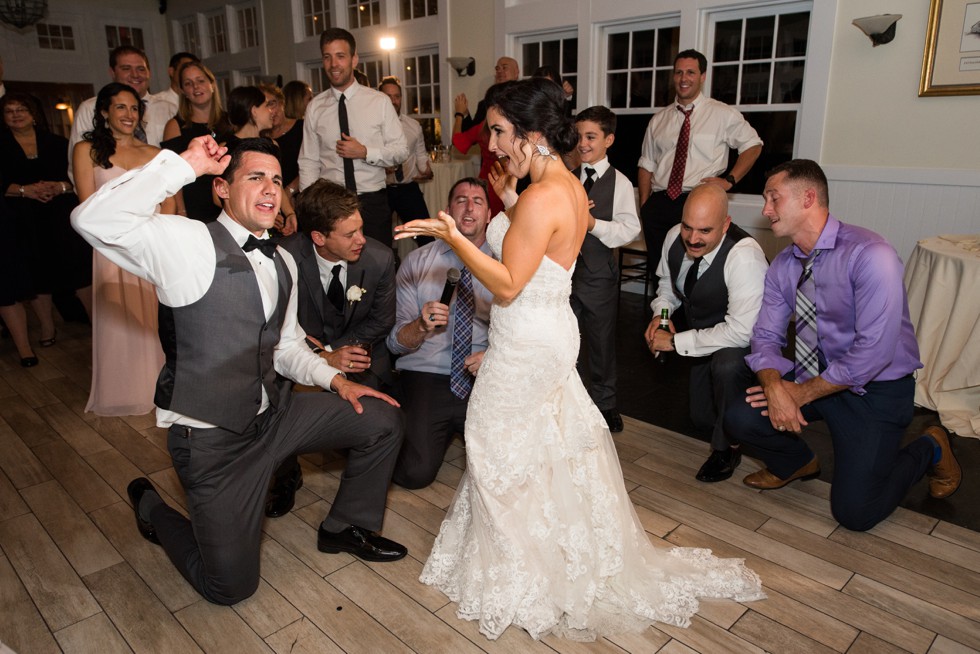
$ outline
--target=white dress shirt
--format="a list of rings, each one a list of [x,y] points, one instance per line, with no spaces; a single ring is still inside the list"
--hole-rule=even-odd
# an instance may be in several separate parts
[[[160,102],[148,94],[142,98],[145,107],[144,114],[144,129],[148,144],[159,148],[166,123],[175,116],[170,111],[170,104]],[[73,154],[75,145],[83,140],[85,133],[93,130],[94,126],[93,122],[97,97],[92,97],[83,101],[75,111],[68,147],[68,174],[73,183]]]
[[[726,104],[699,94],[690,105],[684,105],[684,109],[694,108],[691,118],[688,157],[684,173],[683,191],[688,192],[700,183],[703,178],[721,175],[727,169],[729,149],[734,147],[740,154],[747,149],[763,143],[756,132],[739,111]],[[638,166],[652,173],[652,193],[667,189],[680,132],[685,116],[677,107],[683,106],[675,102],[656,113],[650,120],[645,133]]]
[[[424,137],[421,126],[418,121],[408,116],[400,115],[399,118],[407,144],[409,156],[401,165],[403,173],[403,180],[399,183],[392,172],[386,175],[386,181],[387,185],[411,183],[416,177],[430,173],[430,159],[425,147]]]
[[[155,284],[160,303],[175,308],[189,305],[202,298],[212,284],[216,262],[214,246],[205,224],[178,216],[155,213],[155,206],[194,179],[193,169],[177,154],[165,149],[143,167],[132,170],[105,185],[72,212],[72,225],[95,249],[124,269]],[[313,353],[305,343],[305,335],[297,321],[297,269],[294,258],[280,247],[277,252],[281,256],[293,280],[284,322],[273,357],[275,370],[295,382],[329,389],[332,379],[339,372]],[[257,249],[245,254],[257,276],[266,318],[272,316],[277,300],[277,272],[273,261]],[[201,428],[214,426],[177,413],[157,408],[157,425],[164,428],[174,423]],[[218,218],[240,246],[251,233],[223,212]],[[268,406],[268,399],[263,388],[261,412]]]
[[[150,96],[153,102],[165,103],[169,106],[168,110],[172,112],[170,116],[171,118],[175,117],[179,108],[179,103],[180,95],[172,89],[169,85],[165,90]]]
[[[611,170],[615,177],[615,184],[613,200],[613,212],[610,221],[596,219],[595,224],[590,233],[608,248],[616,248],[632,242],[639,234],[641,230],[641,225],[637,214],[635,197],[632,184],[626,176],[611,166],[607,157],[592,164],[582,163],[580,180],[583,184],[587,178],[587,167],[593,167],[596,172],[595,178],[596,182]]]
[[[401,123],[388,96],[378,91],[354,83],[343,92],[351,136],[367,148],[366,159],[353,159],[358,194],[385,189],[385,168],[405,161],[409,154]],[[338,112],[340,91],[330,88],[317,95],[307,107],[304,124],[303,140],[298,160],[300,190],[305,189],[321,177],[344,186],[343,159],[336,153],[336,142],[341,139]]]
[[[724,320],[711,327],[698,330],[694,329],[677,333],[674,338],[675,350],[683,356],[701,357],[709,355],[722,348],[735,347],[748,347],[751,334],[762,304],[765,277],[768,266],[764,253],[754,238],[743,238],[735,244],[729,252],[724,267],[724,277],[728,292],[728,307]],[[657,271],[659,279],[658,294],[651,304],[654,316],[659,316],[663,308],[668,308],[671,314],[682,304],[672,285],[667,258],[669,249],[679,237],[681,226],[676,225],[667,233]],[[694,261],[685,251],[678,274],[678,283],[682,288]],[[697,275],[702,276],[712,264],[719,251],[717,247],[703,257]]]

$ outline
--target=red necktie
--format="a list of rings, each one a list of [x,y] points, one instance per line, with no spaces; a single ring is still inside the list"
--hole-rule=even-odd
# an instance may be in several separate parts
[[[690,131],[690,118],[693,108],[686,110],[677,105],[677,110],[683,113],[685,116],[680,132],[675,151],[675,155],[667,188],[667,194],[670,199],[674,200],[682,193],[686,161],[689,149]]]

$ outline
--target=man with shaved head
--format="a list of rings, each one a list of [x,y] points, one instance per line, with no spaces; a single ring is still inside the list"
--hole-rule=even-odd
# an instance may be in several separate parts
[[[655,353],[674,351],[681,356],[698,357],[699,361],[692,367],[690,382],[690,415],[701,436],[711,436],[712,453],[696,475],[699,481],[716,482],[729,478],[740,462],[739,448],[725,432],[722,422],[726,406],[733,402],[743,402],[745,388],[752,383],[753,377],[743,359],[749,352],[749,340],[761,306],[767,262],[759,244],[730,220],[727,193],[718,185],[707,183],[693,188],[684,207],[681,222],[668,232],[657,271],[659,279],[658,295],[651,304],[654,316],[645,334],[649,349]],[[683,306],[689,329],[677,333],[672,320],[669,332],[657,329],[660,311],[666,307],[671,313]]]
[[[466,131],[484,120],[486,115],[486,108],[484,99],[478,103],[476,113],[471,117],[469,113],[467,96],[462,93],[457,95],[454,101],[455,117],[462,118],[461,131]],[[499,58],[495,66],[494,84],[520,79],[520,70],[518,62],[512,57],[505,56]]]

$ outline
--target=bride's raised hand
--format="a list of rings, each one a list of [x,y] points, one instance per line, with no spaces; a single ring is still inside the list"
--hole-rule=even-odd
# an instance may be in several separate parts
[[[435,218],[422,219],[414,220],[399,226],[395,227],[394,239],[398,240],[418,236],[431,236],[449,243],[457,231],[454,219],[444,211],[440,211]]]
[[[493,162],[491,169],[488,173],[488,180],[495,193],[502,202],[506,210],[514,205],[518,199],[518,195],[516,190],[517,184],[517,178],[506,171],[500,159]]]

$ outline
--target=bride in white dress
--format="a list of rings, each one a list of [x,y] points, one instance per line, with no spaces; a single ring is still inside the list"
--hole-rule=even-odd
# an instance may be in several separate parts
[[[446,241],[475,276],[495,295],[490,318],[489,346],[470,396],[466,423],[467,467],[420,579],[437,587],[458,605],[457,616],[480,622],[480,632],[494,640],[511,624],[524,628],[535,640],[551,633],[583,641],[611,633],[640,630],[656,621],[687,627],[700,598],[763,599],[759,577],[737,559],[717,559],[708,550],[689,548],[655,549],[648,539],[628,497],[610,432],[575,371],[580,336],[569,302],[572,271],[588,225],[588,201],[581,183],[566,169],[558,154],[573,149],[578,135],[563,113],[562,90],[549,80],[533,79],[517,82],[496,97],[487,114],[492,152],[509,158],[506,171],[515,178],[530,175],[531,183],[511,209],[493,218],[486,236],[497,258],[486,257],[457,231],[451,217],[441,211],[438,218],[411,222],[398,229],[397,239],[423,233]]]

